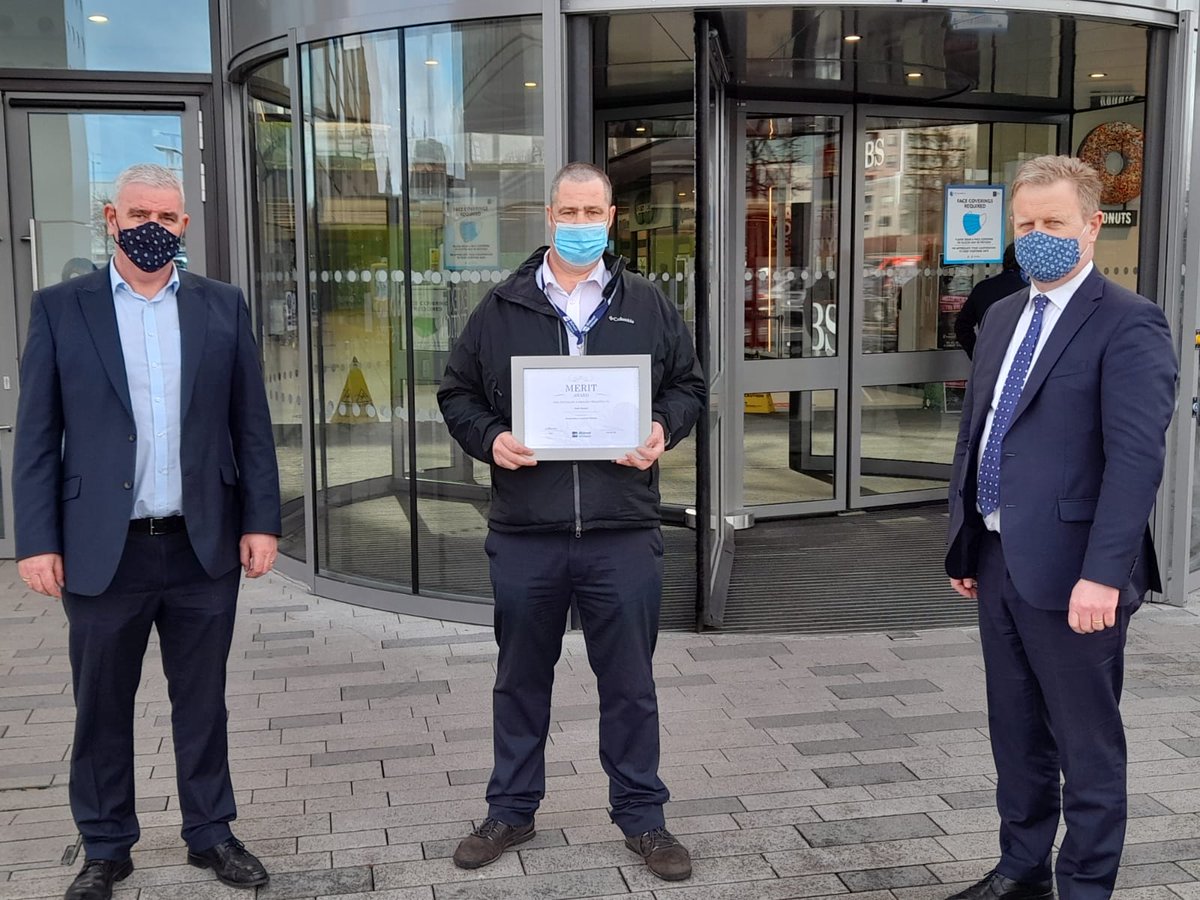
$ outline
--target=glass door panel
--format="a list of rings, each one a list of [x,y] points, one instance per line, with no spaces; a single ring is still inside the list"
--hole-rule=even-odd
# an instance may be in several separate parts
[[[848,206],[843,125],[849,115],[816,114],[790,106],[759,106],[738,117],[744,180],[741,202],[741,326],[743,334],[738,397],[743,407],[738,418],[744,452],[738,487],[739,506],[766,514],[832,511],[845,507],[845,387],[848,373],[844,322],[849,308],[845,289],[844,230],[849,224],[840,211]]]
[[[867,114],[859,130],[863,169],[858,202],[859,263],[855,310],[854,387],[851,393],[851,506],[869,506],[942,499],[948,484],[969,363],[954,334],[957,315],[975,284],[999,271],[999,264],[945,265],[943,256],[944,199],[946,186],[962,184],[1008,184],[1022,159],[1057,151],[1060,124],[1055,120],[1019,124]]]
[[[696,337],[695,261],[696,257],[695,122],[689,109],[686,114],[637,116],[636,111],[622,110],[627,117],[603,122],[605,166],[613,187],[613,200],[618,212],[612,237],[615,251],[629,260],[630,265],[653,282],[675,306]],[[660,490],[663,507],[692,507],[696,500],[696,431],[664,456],[660,464]]]

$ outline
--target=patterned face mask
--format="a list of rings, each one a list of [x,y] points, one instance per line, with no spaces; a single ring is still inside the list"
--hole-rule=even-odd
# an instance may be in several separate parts
[[[1070,238],[1059,237],[1035,230],[1015,240],[1015,249],[1017,260],[1022,270],[1035,281],[1043,284],[1057,281],[1065,276],[1079,263],[1081,256],[1079,239],[1087,230],[1086,226],[1078,237]]]
[[[179,251],[181,238],[156,222],[148,221],[134,228],[120,229],[116,239],[117,243],[133,263],[141,270],[148,273],[156,272],[171,262]]]

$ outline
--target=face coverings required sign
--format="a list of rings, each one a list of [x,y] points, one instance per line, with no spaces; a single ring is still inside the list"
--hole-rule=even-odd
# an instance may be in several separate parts
[[[947,185],[945,189],[943,258],[946,265],[1002,262],[1005,243],[1005,187],[1001,185]]]

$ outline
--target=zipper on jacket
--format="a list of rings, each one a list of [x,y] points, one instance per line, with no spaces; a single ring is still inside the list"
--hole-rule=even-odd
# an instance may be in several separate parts
[[[577,462],[572,462],[573,474],[573,483],[575,514],[575,536],[578,540],[581,536],[582,529],[581,512],[580,487],[579,467]]]

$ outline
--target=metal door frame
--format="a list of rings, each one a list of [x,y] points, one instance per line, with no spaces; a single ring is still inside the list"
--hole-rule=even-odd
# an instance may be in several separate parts
[[[0,560],[15,557],[15,547],[11,484],[14,433],[19,392],[19,347],[17,335],[17,311],[19,307],[14,278],[14,254],[8,202],[8,178],[0,178]],[[5,118],[0,114],[0,160],[7,160]],[[3,108],[4,95],[0,94],[0,109]]]
[[[188,270],[203,276],[207,269],[207,255],[204,208],[206,204],[200,119],[201,98],[197,95],[73,94],[22,91],[5,94],[3,108],[7,138],[10,193],[8,211],[23,236],[13,243],[13,278],[17,297],[31,297],[34,290],[33,252],[27,232],[34,221],[29,136],[29,115],[34,114],[130,114],[175,113],[180,115],[185,206],[190,218],[187,234]],[[28,318],[28,305],[17,302],[18,336],[23,341]]]
[[[723,324],[730,283],[728,216],[731,206],[727,179],[721,178],[730,154],[728,45],[718,27],[701,13],[694,17],[695,60],[694,113],[694,173],[696,197],[696,237],[694,275],[697,350],[706,380],[706,397],[697,426],[697,496],[693,520],[696,531],[697,563],[696,628],[721,627],[735,551],[734,529],[729,516],[730,459],[738,459],[731,446],[731,431],[727,422],[729,370],[729,334]]]
[[[835,390],[834,495],[829,499],[746,506],[744,495],[744,453],[730,456],[731,508],[763,517],[839,512],[847,508],[848,420],[845,401],[850,383],[848,329],[850,325],[851,288],[850,269],[853,237],[852,224],[853,178],[846,178],[853,161],[853,150],[847,137],[854,132],[853,106],[848,104],[825,104],[741,100],[734,117],[735,155],[731,172],[735,174],[737,187],[728,227],[733,232],[732,259],[739,263],[732,276],[740,274],[746,254],[746,124],[748,117],[787,116],[822,116],[841,119],[839,151],[837,289],[838,352],[835,356],[776,360],[745,360],[744,340],[739,338],[732,367],[734,376],[727,389],[729,405],[741,410],[746,392]],[[735,277],[729,293],[727,331],[730,340],[744,332],[744,301],[737,302],[745,285]],[[732,417],[731,442],[737,449],[745,446],[744,414]]]

